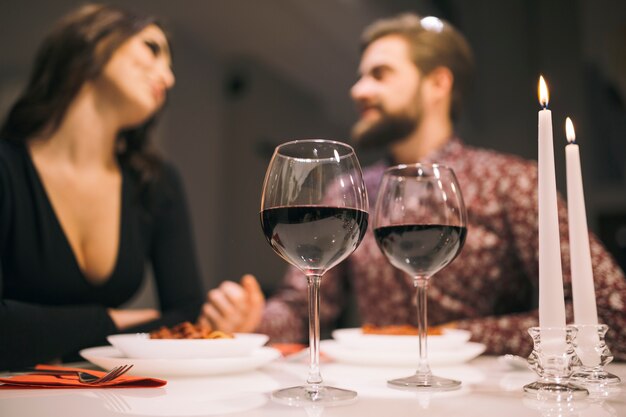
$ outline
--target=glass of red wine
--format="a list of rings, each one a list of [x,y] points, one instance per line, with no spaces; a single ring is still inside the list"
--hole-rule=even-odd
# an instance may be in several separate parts
[[[459,381],[434,376],[429,368],[427,350],[427,289],[432,276],[452,261],[462,249],[466,234],[467,216],[460,188],[454,173],[451,169],[441,165],[415,164],[413,165],[399,165],[387,169],[383,177],[376,204],[374,223],[374,235],[379,246],[392,265],[413,277],[417,293],[416,297],[419,349],[418,369],[414,375],[388,381],[391,386],[402,388],[435,391],[451,390],[461,387]]]
[[[279,390],[271,393],[274,400],[291,405],[335,405],[352,401],[356,398],[356,392],[324,385],[319,368],[319,349],[320,335],[319,312],[319,288],[323,274],[349,256],[360,244],[368,225],[368,200],[360,166],[354,151],[349,145],[333,141],[312,139],[288,142],[277,147],[269,164],[264,181],[260,215],[261,225],[268,242],[277,254],[304,273],[308,281],[310,365],[308,378],[304,385]]]

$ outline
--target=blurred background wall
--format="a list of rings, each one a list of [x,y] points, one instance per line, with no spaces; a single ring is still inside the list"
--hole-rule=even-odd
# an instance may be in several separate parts
[[[558,186],[565,193],[564,117],[573,117],[581,150],[589,223],[626,267],[626,2],[619,0],[476,0],[472,1],[452,0],[227,0],[130,0],[110,2],[160,15],[173,35],[174,66],[177,81],[155,139],[165,155],[179,167],[185,182],[193,220],[197,250],[207,290],[225,279],[237,279],[245,272],[256,274],[269,294],[277,287],[285,266],[264,241],[258,219],[262,180],[274,146],[291,138],[318,137],[349,141],[348,131],[356,116],[347,91],[356,79],[359,33],[373,19],[407,10],[448,19],[465,33],[475,50],[478,72],[473,94],[468,103],[459,133],[467,143],[536,159],[537,123],[537,81],[540,73],[546,77],[551,92]],[[0,118],[25,84],[36,48],[54,20],[83,2],[71,0],[5,0],[0,3]],[[150,305],[153,296],[150,282],[132,305]],[[362,163],[367,164],[381,155],[361,154]]]

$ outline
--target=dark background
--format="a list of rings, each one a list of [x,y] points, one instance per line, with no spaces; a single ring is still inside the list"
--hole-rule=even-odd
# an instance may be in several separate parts
[[[589,224],[625,266],[626,262],[626,33],[626,2],[618,0],[476,0],[472,1],[340,0],[129,0],[111,2],[150,12],[162,17],[173,35],[174,67],[178,79],[156,137],[159,147],[180,169],[186,185],[193,218],[197,249],[207,289],[248,272],[256,274],[269,293],[277,286],[285,266],[264,241],[258,219],[261,184],[274,145],[293,138],[315,137],[349,140],[348,131],[356,116],[347,91],[355,80],[359,56],[357,44],[361,29],[374,19],[407,10],[448,19],[465,33],[474,48],[479,72],[459,130],[466,143],[537,159],[537,79],[543,73],[550,89],[553,114],[557,180],[560,190],[565,193],[564,122],[566,116],[573,118],[581,150]],[[36,48],[53,21],[82,2],[70,0],[7,0],[0,2],[0,113],[2,117],[25,83]],[[150,304],[153,296],[150,283],[132,305]],[[375,154],[360,154],[364,165],[379,157]]]

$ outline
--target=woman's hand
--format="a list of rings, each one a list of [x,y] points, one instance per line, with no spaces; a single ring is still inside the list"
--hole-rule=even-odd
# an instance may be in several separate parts
[[[219,287],[208,292],[207,300],[203,306],[202,312],[198,320],[199,324],[208,325],[213,329],[231,333],[236,332],[253,332],[261,321],[265,300],[264,296],[258,283],[253,275],[244,275],[241,280],[241,285],[232,281],[224,281]]]
[[[158,319],[160,317],[160,313],[155,309],[134,309],[130,310],[114,309],[108,309],[108,313],[116,326],[120,330],[124,330],[128,328],[154,320]]]

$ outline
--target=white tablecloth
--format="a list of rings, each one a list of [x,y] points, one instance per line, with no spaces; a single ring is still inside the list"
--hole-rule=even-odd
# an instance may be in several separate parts
[[[413,369],[384,367],[363,367],[332,363],[322,363],[322,374],[327,384],[358,391],[358,399],[352,404],[346,406],[307,409],[285,406],[271,401],[269,394],[272,390],[302,383],[308,373],[306,363],[296,363],[280,360],[255,371],[237,374],[208,377],[185,377],[167,378],[168,384],[161,388],[67,389],[0,390],[0,417],[94,417],[128,415],[147,416],[321,416],[395,417],[400,416],[503,416],[507,417],[548,416],[562,416],[593,417],[626,416],[626,388],[623,382],[617,389],[595,393],[586,399],[569,402],[541,401],[523,392],[522,386],[536,379],[535,374],[527,370],[515,370],[505,366],[494,357],[482,356],[468,363],[452,367],[434,367],[433,371],[438,375],[459,379],[464,383],[461,390],[431,394],[393,390],[385,384],[388,379],[411,374]],[[626,380],[626,364],[610,364],[607,369]]]

